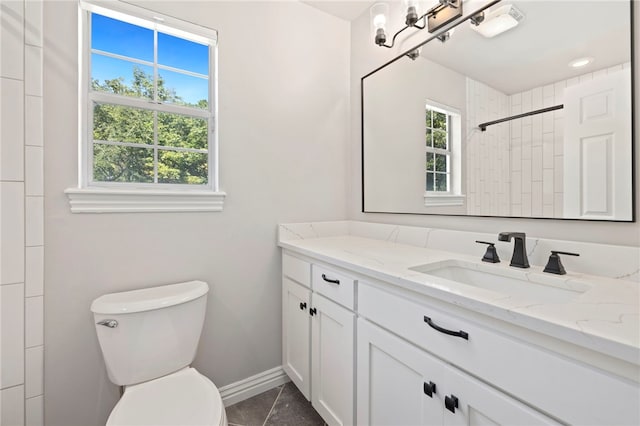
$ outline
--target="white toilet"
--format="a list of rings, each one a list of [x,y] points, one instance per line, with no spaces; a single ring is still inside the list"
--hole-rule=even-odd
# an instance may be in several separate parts
[[[95,320],[97,333],[110,380],[117,385],[124,386],[124,393],[107,420],[107,426],[160,425],[173,426],[227,426],[225,411],[219,391],[209,379],[190,366],[194,358],[202,329],[205,314],[208,285],[200,280],[183,283],[105,295],[94,300],[91,307]]]

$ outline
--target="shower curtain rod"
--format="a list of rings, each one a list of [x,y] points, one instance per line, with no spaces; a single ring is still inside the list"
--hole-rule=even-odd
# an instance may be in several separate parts
[[[556,110],[563,109],[564,105],[560,103],[560,105],[553,106],[540,109],[508,117],[492,121],[479,124],[478,126],[482,131],[486,131],[486,127],[492,125],[497,124],[508,121],[529,116],[535,115]]]

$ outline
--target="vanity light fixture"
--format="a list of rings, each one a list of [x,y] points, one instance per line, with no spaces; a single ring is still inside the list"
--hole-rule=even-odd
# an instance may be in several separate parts
[[[423,14],[420,14],[420,2],[417,0],[404,0],[406,12],[405,19],[405,26],[396,32],[391,39],[391,43],[387,44],[387,24],[389,13],[389,5],[386,3],[377,3],[372,6],[370,10],[371,21],[374,38],[376,45],[391,48],[394,46],[397,36],[408,28],[414,28],[421,30],[426,28],[430,34],[434,32],[458,18],[462,16],[462,0],[438,0],[438,3]],[[443,34],[444,40],[440,41],[447,41]]]
[[[513,5],[508,4],[486,13],[481,13],[476,15],[470,19],[471,28],[486,38],[491,38],[496,36],[517,26],[524,17],[524,14]]]
[[[569,66],[573,68],[580,68],[585,66],[593,62],[594,58],[590,57],[582,57],[584,58],[579,58],[574,60],[569,63]]]

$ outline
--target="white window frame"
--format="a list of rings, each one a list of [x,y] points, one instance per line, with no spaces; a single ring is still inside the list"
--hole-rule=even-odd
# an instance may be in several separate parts
[[[431,191],[425,190],[431,194],[440,194],[442,195],[451,194],[452,184],[451,174],[452,160],[451,162],[452,152],[451,127],[452,126],[451,113],[441,108],[427,104],[424,111],[428,110],[440,113],[446,115],[446,129],[445,131],[447,143],[447,147],[446,149],[431,147],[425,145],[425,154],[430,153],[444,155],[446,156],[446,171],[447,189],[446,191],[436,191],[438,190]],[[432,120],[432,124],[430,128],[432,132],[432,140],[433,138],[433,134],[436,130],[443,131],[439,129],[434,129]],[[427,173],[444,174],[441,172],[436,172],[433,170],[425,172]],[[434,181],[434,189],[435,187],[435,179]],[[435,162],[435,156],[434,158],[434,164]]]
[[[106,7],[87,1],[79,0],[79,162],[78,187],[67,189],[72,213],[114,212],[221,211],[226,193],[219,191],[218,166],[217,39],[217,31],[154,12],[150,10],[119,1],[110,1]],[[115,95],[90,90],[91,76],[91,15],[95,13],[209,46],[209,109],[199,109],[149,100]],[[154,183],[104,182],[93,181],[93,104],[113,104],[206,119],[208,124],[208,180],[206,185],[157,183],[157,176],[154,172]],[[175,70],[167,67],[141,60],[109,53],[105,56],[132,61],[140,64],[154,67],[154,75],[160,69]],[[158,151],[163,149],[157,142],[157,134],[154,128],[154,146],[149,148],[154,150],[154,168],[156,168]],[[206,152],[202,150],[176,147],[166,147],[174,151]],[[127,143],[111,143],[106,140],[106,144],[125,146],[141,146]],[[158,49],[156,39],[154,48]]]
[[[427,109],[445,114],[447,117],[447,149],[431,147],[425,145],[425,160],[427,153],[446,155],[447,161],[447,191],[426,191],[426,181],[425,182],[424,202],[426,207],[441,206],[460,206],[464,205],[465,196],[461,190],[462,175],[461,156],[461,115],[458,109],[428,99],[425,104],[425,112]],[[425,177],[428,172],[425,168]]]

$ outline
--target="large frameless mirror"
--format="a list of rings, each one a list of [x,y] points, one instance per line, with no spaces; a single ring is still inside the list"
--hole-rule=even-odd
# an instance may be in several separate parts
[[[585,1],[512,0],[499,2],[485,11],[479,24],[467,20],[456,26],[444,43],[435,39],[421,46],[415,60],[403,55],[362,78],[363,212],[435,214],[627,221],[634,220],[632,80],[632,2],[627,0]]]

